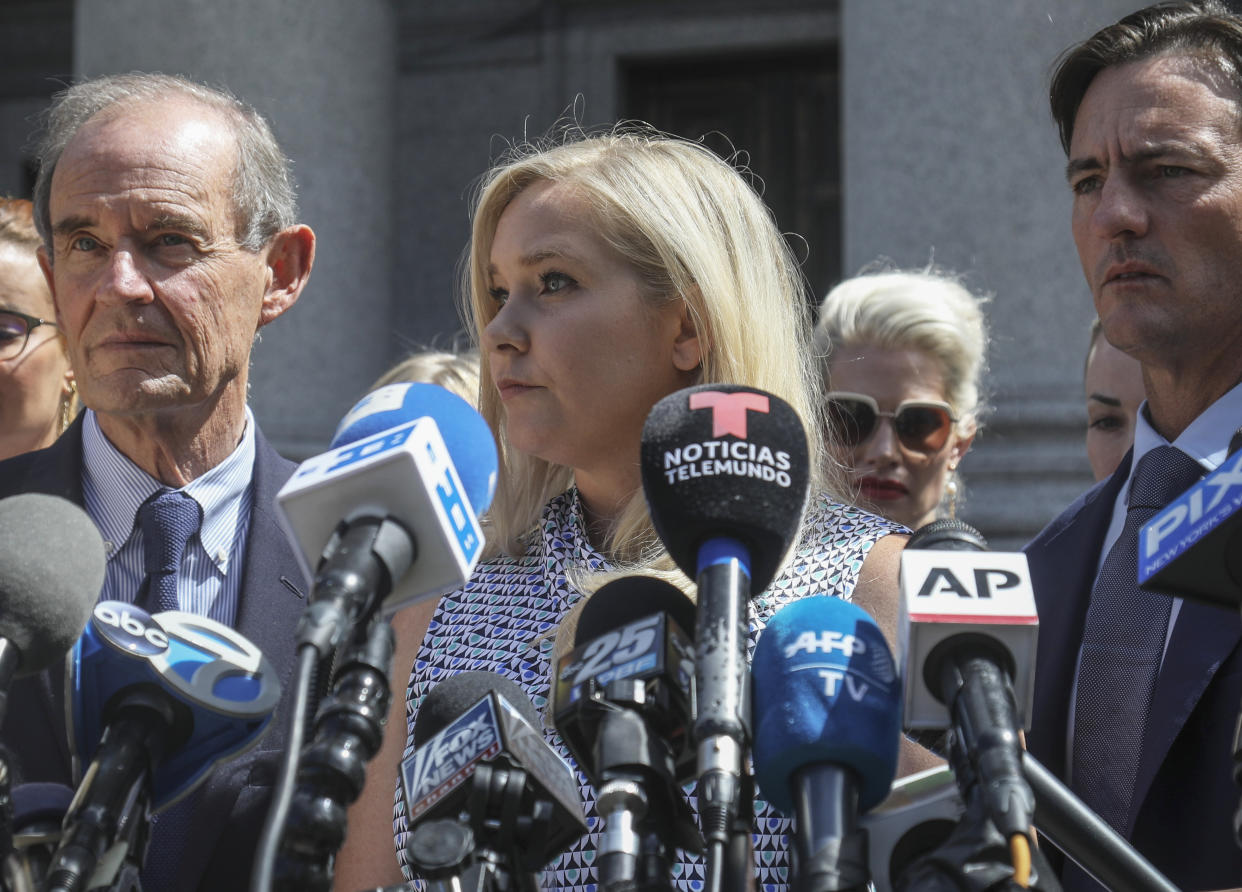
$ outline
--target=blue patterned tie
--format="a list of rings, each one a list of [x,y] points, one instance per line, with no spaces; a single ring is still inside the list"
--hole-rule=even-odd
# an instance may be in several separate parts
[[[190,538],[199,532],[202,519],[202,509],[193,498],[180,491],[162,488],[139,507],[138,518],[143,538],[144,559],[146,575],[135,602],[150,613],[179,609],[177,595],[177,577],[184,550]]]
[[[146,575],[136,603],[152,614],[169,610],[178,610],[177,581],[181,560],[188,542],[201,529],[202,509],[194,499],[182,492],[165,488],[156,493],[139,507],[138,518],[142,533]],[[150,843],[141,875],[144,892],[169,892],[182,888],[177,879],[180,860],[188,844],[192,818],[201,792],[200,788],[152,819]]]
[[[1162,508],[1200,479],[1204,471],[1193,459],[1172,446],[1161,446],[1143,455],[1133,476],[1124,529],[1103,563],[1093,590],[1086,618],[1076,693],[1071,787],[1084,801],[1122,835],[1127,833],[1135,781],[1146,726],[1165,645],[1173,598],[1137,587],[1137,546],[1139,529]]]

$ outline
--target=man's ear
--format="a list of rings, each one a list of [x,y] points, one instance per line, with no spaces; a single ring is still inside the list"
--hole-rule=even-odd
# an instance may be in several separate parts
[[[57,322],[60,323],[60,314],[55,299],[56,293],[51,260],[44,246],[40,245],[37,249],[36,254],[37,261],[48,286],[53,302]]]
[[[702,361],[702,346],[689,302],[685,300],[679,301],[678,330],[673,343],[673,359],[675,367],[680,371],[687,372],[697,369]]]
[[[266,258],[268,269],[268,285],[263,298],[259,322],[260,327],[270,323],[295,303],[309,279],[315,253],[315,235],[307,225],[298,224],[281,231],[274,236],[266,249]]]

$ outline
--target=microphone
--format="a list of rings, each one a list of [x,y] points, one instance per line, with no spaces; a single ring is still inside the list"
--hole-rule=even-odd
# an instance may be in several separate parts
[[[401,773],[411,834],[410,857],[417,870],[428,864],[440,865],[445,853],[437,847],[450,835],[468,849],[468,837],[473,836],[477,869],[490,874],[507,874],[509,869],[534,872],[587,832],[574,770],[544,741],[540,722],[528,697],[514,681],[492,673],[471,671],[453,675],[432,689],[418,709],[413,730],[414,753],[402,762]],[[415,825],[435,826],[440,832],[421,834]]]
[[[122,839],[141,849],[147,810],[159,812],[194,790],[218,764],[252,747],[266,728],[281,694],[275,669],[248,640],[228,627],[205,617],[176,610],[150,615],[134,605],[113,601],[99,602],[72,653],[70,736],[76,774],[83,778],[66,816],[62,840],[49,869],[49,889],[78,890],[90,878],[105,851]],[[123,858],[114,853],[106,860],[115,868]]]
[[[12,681],[47,669],[67,652],[82,633],[103,584],[106,562],[102,538],[90,517],[74,503],[56,496],[30,493],[0,499],[0,634],[0,723],[4,719],[8,688]],[[55,546],[55,559],[49,559],[49,546]]]
[[[808,496],[809,464],[805,431],[793,407],[769,393],[734,385],[708,384],[677,391],[655,404],[644,426],[641,448],[641,477],[653,524],[674,562],[699,585],[695,661],[697,704],[694,728],[699,770],[698,800],[704,835],[709,844],[709,865],[720,862],[739,808],[744,751],[749,742],[750,710],[746,663],[747,599],[769,586],[797,534]]]
[[[864,890],[869,880],[866,837],[859,827],[859,816],[885,799],[895,775],[901,734],[901,689],[893,659],[876,622],[863,609],[833,596],[814,596],[793,602],[779,609],[761,633],[753,655],[752,673],[756,711],[753,755],[756,783],[774,808],[797,821],[795,887],[805,890]]]
[[[555,675],[554,710],[556,727],[580,768],[597,791],[595,807],[605,822],[595,860],[601,888],[667,887],[671,878],[670,846],[701,853],[702,843],[692,812],[679,787],[694,776],[694,753],[688,734],[692,712],[693,640],[684,630],[694,628],[695,607],[686,595],[670,583],[650,576],[629,576],[605,584],[587,600],[578,619],[574,649],[560,659]]]
[[[861,825],[867,836],[869,874],[877,892],[888,892],[896,887],[899,878],[915,860],[935,850],[947,841],[963,817],[964,807],[955,776],[948,767],[937,767],[901,778],[894,782],[886,799],[861,818]]]
[[[1138,540],[1138,582],[1142,588],[1166,592],[1236,610],[1242,606],[1242,536],[1242,455],[1242,451],[1231,454],[1217,469],[1173,501],[1141,528]]]
[[[905,727],[912,730],[953,728],[976,775],[989,817],[1006,839],[1018,834],[1028,838],[1035,805],[1032,790],[1023,776],[1018,730],[1028,725],[1031,708],[1038,621],[1026,558],[1022,553],[987,553],[984,537],[962,522],[947,518],[930,523],[912,536],[902,555],[898,635],[903,659]]]
[[[304,461],[276,495],[278,514],[308,576],[315,580],[311,603],[299,632],[299,641],[313,643],[323,658],[334,652],[348,630],[378,602],[386,613],[461,587],[469,577],[483,547],[483,534],[477,518],[490,505],[498,469],[494,439],[484,419],[464,400],[433,384],[391,384],[366,395],[344,418],[329,451]]]

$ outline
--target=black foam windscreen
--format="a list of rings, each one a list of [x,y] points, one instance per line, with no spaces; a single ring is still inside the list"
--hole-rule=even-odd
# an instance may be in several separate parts
[[[62,497],[32,493],[0,499],[0,635],[14,644],[22,655],[16,675],[20,677],[42,671],[62,657],[81,635],[102,588],[106,564],[103,541],[95,525],[83,509]]]
[[[699,550],[704,541],[718,536],[742,541],[750,553],[751,594],[758,594],[770,584],[798,530],[807,501],[810,473],[806,432],[795,410],[780,398],[757,389],[725,384],[707,384],[680,390],[657,402],[644,425],[641,450],[642,482],[654,525],[674,561],[690,578],[697,578]]]
[[[631,622],[656,613],[666,613],[693,639],[695,630],[696,607],[685,593],[669,582],[652,576],[633,575],[614,580],[601,587],[586,602],[579,617],[574,643],[577,647]]]
[[[492,691],[505,698],[533,728],[540,729],[542,724],[528,696],[515,681],[495,673],[480,671],[468,671],[453,675],[433,687],[417,710],[413,732],[414,747],[420,746]]]
[[[980,532],[971,526],[955,518],[940,518],[922,526],[912,534],[906,545],[907,549],[938,550],[957,550],[988,551],[987,541]]]

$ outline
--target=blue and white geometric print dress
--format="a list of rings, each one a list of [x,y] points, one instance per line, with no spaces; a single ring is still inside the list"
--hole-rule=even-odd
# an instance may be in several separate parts
[[[541,714],[547,705],[555,631],[566,611],[583,596],[566,582],[566,571],[574,568],[609,569],[607,561],[591,547],[584,530],[577,490],[572,488],[545,505],[539,531],[526,555],[516,558],[502,555],[479,565],[465,588],[443,597],[431,621],[406,689],[407,735],[403,759],[411,756],[415,710],[432,687],[452,674],[475,670],[498,673],[519,682]],[[803,536],[787,569],[749,607],[749,649],[772,614],[788,602],[810,595],[830,594],[850,600],[864,558],[877,539],[903,528],[856,508],[823,500],[809,512]],[[594,807],[594,791],[580,772],[578,776],[590,832],[552,863],[541,875],[542,889],[596,890],[594,860],[599,820]],[[759,890],[785,892],[788,883],[787,822],[757,796],[755,801],[754,856]],[[674,889],[701,892],[705,884],[703,859],[676,850],[673,857]],[[404,795],[398,782],[394,810],[395,845],[405,878],[412,879],[405,850],[408,833]],[[552,726],[545,728],[546,738],[570,764],[575,764]]]

